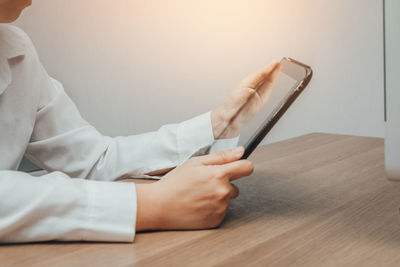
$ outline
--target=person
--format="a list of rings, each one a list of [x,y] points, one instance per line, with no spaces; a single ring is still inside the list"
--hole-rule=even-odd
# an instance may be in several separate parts
[[[225,215],[229,201],[238,196],[238,190],[231,181],[250,175],[254,168],[250,161],[240,159],[244,151],[242,147],[236,147],[238,136],[245,123],[251,119],[267,101],[269,92],[279,72],[280,65],[275,61],[245,78],[233,89],[220,106],[209,112],[178,124],[167,125],[154,132],[137,135],[113,138],[101,135],[98,131],[81,117],[76,107],[64,91],[62,84],[49,76],[42,65],[31,41],[21,29],[8,24],[18,18],[24,8],[32,4],[31,0],[0,0],[0,242],[31,242],[51,240],[71,240],[133,242],[136,231],[172,229],[205,229],[219,226]],[[24,155],[48,172],[39,178],[17,170]],[[161,180],[148,184],[139,184],[120,182],[120,178],[149,176],[161,173],[167,173]],[[237,111],[247,101],[251,101],[239,115],[235,117]]]

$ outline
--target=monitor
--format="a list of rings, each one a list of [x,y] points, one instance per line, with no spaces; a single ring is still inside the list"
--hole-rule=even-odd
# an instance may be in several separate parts
[[[386,121],[385,138],[385,166],[387,175],[389,179],[400,180],[400,33],[399,29],[400,21],[400,0],[384,0],[384,17],[384,56],[385,62],[384,66],[385,80],[385,117]]]

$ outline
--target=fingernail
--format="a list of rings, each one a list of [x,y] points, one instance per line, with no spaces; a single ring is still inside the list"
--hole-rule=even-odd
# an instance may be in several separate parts
[[[235,156],[241,156],[243,154],[244,150],[245,149],[241,146],[240,146],[238,147],[237,147],[232,151]]]

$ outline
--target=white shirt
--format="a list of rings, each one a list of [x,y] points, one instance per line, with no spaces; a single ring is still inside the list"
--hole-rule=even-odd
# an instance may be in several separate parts
[[[98,131],[81,117],[76,107],[64,91],[62,85],[46,73],[28,36],[21,30],[13,26],[0,24],[0,242],[26,242],[50,240],[75,240],[132,242],[134,238],[137,206],[135,185],[131,183],[114,182],[119,178],[132,176],[139,177],[146,173],[179,165],[195,154],[204,153],[212,144],[211,151],[231,148],[237,144],[237,139],[221,140],[215,143],[212,131],[210,112],[181,123],[163,126],[158,131],[137,135],[113,138],[101,135]],[[24,155],[50,173],[39,177],[16,171]]]

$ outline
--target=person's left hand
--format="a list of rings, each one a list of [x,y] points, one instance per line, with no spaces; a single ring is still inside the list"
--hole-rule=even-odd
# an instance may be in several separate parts
[[[272,62],[272,63],[259,69],[259,70],[243,79],[231,92],[226,98],[223,103],[211,112],[211,116],[214,138],[218,139],[235,137],[239,135],[244,125],[254,117],[261,109],[267,101],[271,90],[278,76],[280,68],[280,62]]]

